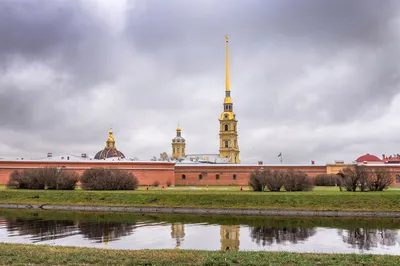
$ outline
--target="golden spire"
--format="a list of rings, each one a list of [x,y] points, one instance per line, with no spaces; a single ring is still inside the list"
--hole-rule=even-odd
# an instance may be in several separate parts
[[[228,37],[229,39],[228,35],[225,35],[226,43],[226,91],[230,91],[230,84],[229,67],[229,58],[228,41]]]
[[[112,128],[110,128],[109,133],[108,140],[107,138],[106,144],[106,148],[115,148],[115,140],[113,136],[113,132]]]
[[[226,43],[226,85],[225,96],[224,103],[232,103],[232,100],[230,96],[230,83],[229,58],[228,40],[228,35],[225,35]]]

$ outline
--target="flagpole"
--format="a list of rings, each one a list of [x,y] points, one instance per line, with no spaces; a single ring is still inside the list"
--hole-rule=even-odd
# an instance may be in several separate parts
[[[281,153],[280,160],[281,160],[281,164],[283,164],[283,153]]]

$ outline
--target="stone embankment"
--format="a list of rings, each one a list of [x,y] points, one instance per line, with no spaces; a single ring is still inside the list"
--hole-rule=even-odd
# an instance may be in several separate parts
[[[254,209],[204,208],[170,207],[144,207],[112,206],[77,206],[61,205],[39,204],[0,204],[0,208],[19,209],[57,210],[68,211],[85,211],[108,212],[146,213],[189,214],[206,214],[229,215],[240,215],[263,216],[305,216],[310,217],[314,216],[323,217],[365,217],[388,218],[400,218],[400,211],[348,211],[310,210],[278,210]]]

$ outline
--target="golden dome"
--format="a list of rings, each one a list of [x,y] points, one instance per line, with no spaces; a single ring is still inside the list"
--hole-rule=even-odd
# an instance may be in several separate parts
[[[224,100],[224,104],[232,104],[232,100],[231,97],[225,97]]]
[[[235,117],[234,113],[232,112],[223,112],[221,115],[220,120],[230,119],[234,119]]]
[[[181,131],[181,128],[179,124],[178,125],[178,126],[176,130],[177,131]]]

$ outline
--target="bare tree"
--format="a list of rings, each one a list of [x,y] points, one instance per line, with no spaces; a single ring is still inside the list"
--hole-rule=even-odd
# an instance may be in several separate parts
[[[309,176],[303,172],[299,171],[295,171],[291,169],[291,170],[284,171],[282,174],[283,180],[283,187],[284,187],[286,191],[307,191],[312,190],[314,186]]]
[[[367,169],[367,167],[363,165],[355,165],[351,167],[347,167],[341,170],[339,174],[341,177],[342,181],[340,185],[341,185],[345,186],[347,191],[356,191],[358,186],[360,189],[360,191],[365,191],[367,187],[368,189],[367,183],[368,179],[371,174],[371,171]]]
[[[379,169],[375,169],[369,177],[367,181],[367,185],[370,191],[383,191],[383,190],[388,188],[393,182],[393,178],[389,171],[387,169],[383,168],[377,168]]]
[[[283,185],[283,176],[281,172],[276,170],[272,171],[268,170],[264,171],[264,176],[265,184],[270,191],[280,191]]]

